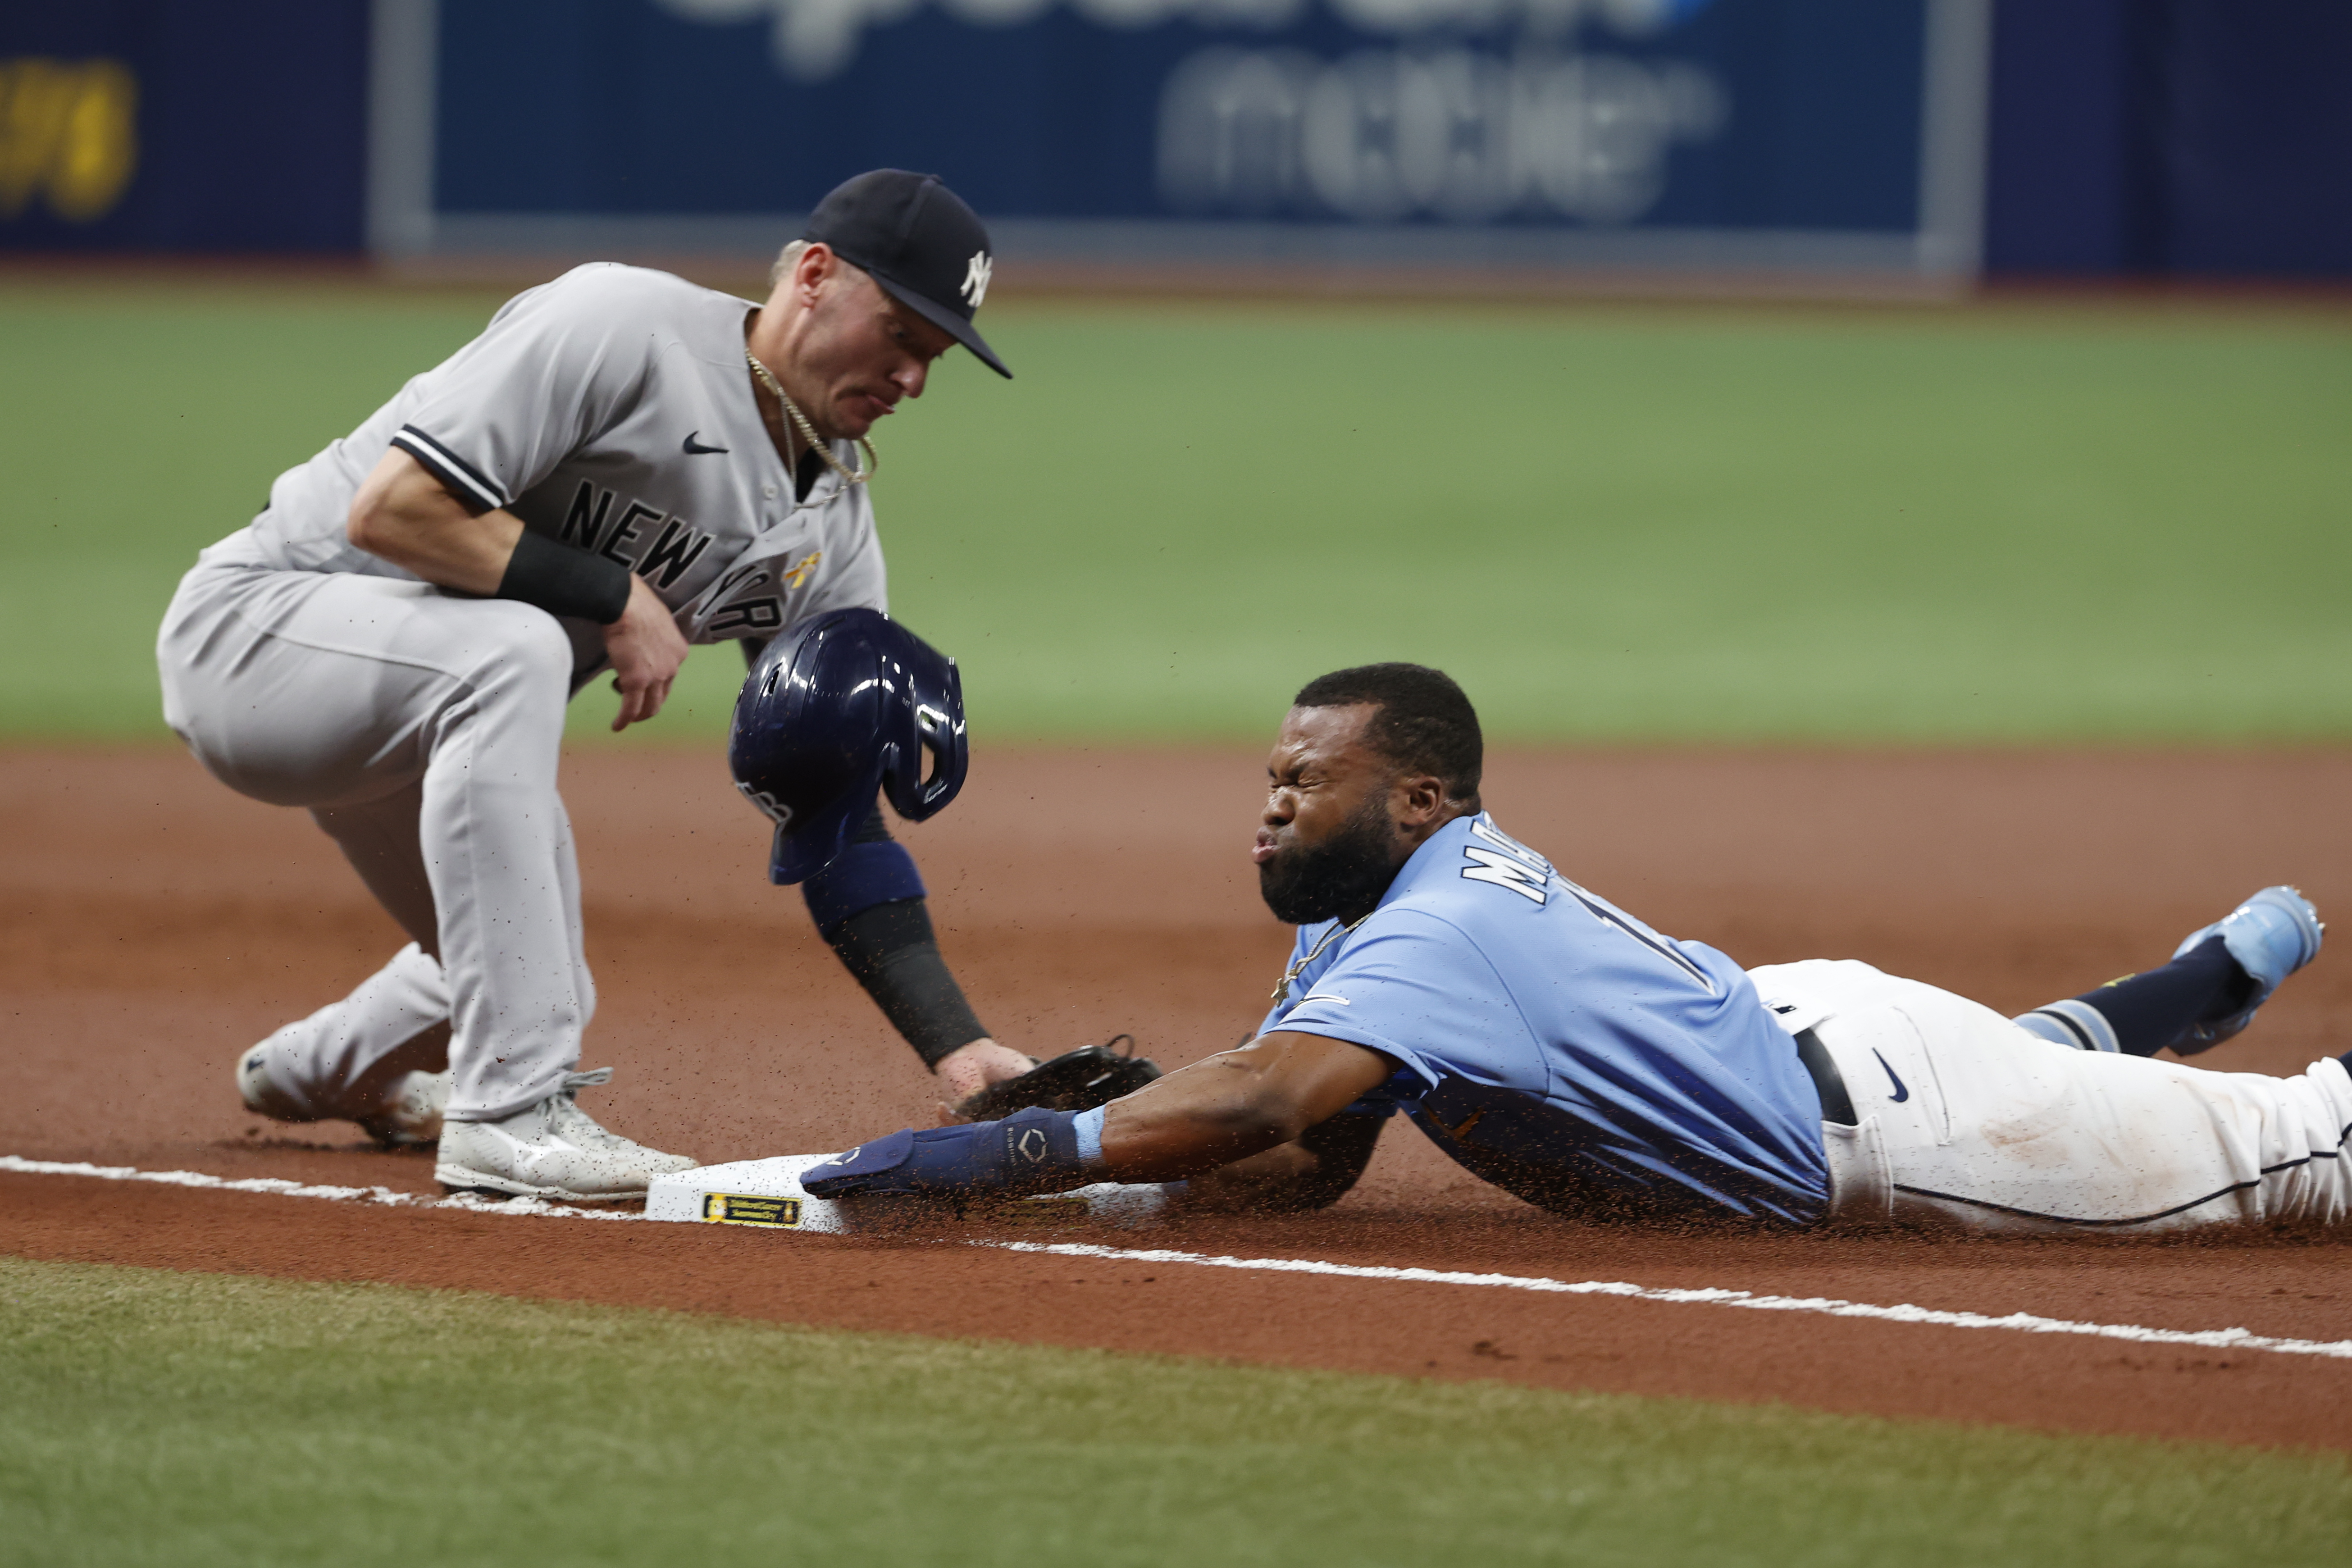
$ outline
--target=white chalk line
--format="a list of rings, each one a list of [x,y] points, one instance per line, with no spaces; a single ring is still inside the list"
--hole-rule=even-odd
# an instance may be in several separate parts
[[[1906,1304],[1882,1306],[1830,1298],[1787,1297],[1715,1288],[1661,1289],[1617,1281],[1563,1281],[1545,1278],[1341,1264],[1286,1258],[1244,1258],[1158,1249],[1128,1249],[1082,1244],[990,1242],[975,1244],[1018,1251],[1130,1261],[1515,1289],[1543,1293],[1606,1296],[1672,1304],[1699,1304],[1970,1329],[2102,1337],[2146,1343],[2263,1351],[2352,1360],[2352,1341],[2317,1342],[2256,1335],[2242,1328],[2205,1331],[2176,1331],[2047,1318],[2023,1312],[2000,1316],[1927,1309]]]
[[[2352,1340],[2320,1342],[2257,1335],[2245,1329],[2179,1331],[2051,1318],[2021,1312],[1998,1316],[1906,1305],[1882,1306],[1832,1298],[1782,1296],[1717,1288],[1651,1288],[1622,1281],[1566,1281],[1546,1278],[1270,1258],[1251,1258],[1167,1249],[1125,1248],[1089,1244],[972,1239],[966,1245],[1013,1252],[1139,1263],[1519,1290],[1547,1294],[1602,1296],[1666,1304],[1716,1306],[1955,1328],[2095,1337],[2148,1344],[2266,1352],[2352,1361]],[[643,1214],[596,1210],[524,1198],[498,1201],[465,1194],[439,1198],[387,1188],[307,1184],[277,1178],[230,1179],[187,1171],[155,1172],[129,1167],[37,1161],[0,1154],[0,1172],[153,1183],[182,1187],[514,1216],[639,1221]]]
[[[247,1193],[415,1208],[448,1209],[491,1215],[534,1217],[567,1217],[605,1221],[643,1219],[641,1213],[603,1211],[522,1197],[500,1201],[466,1193],[441,1197],[404,1192],[378,1185],[365,1187],[307,1184],[278,1178],[230,1179],[191,1171],[146,1171],[130,1167],[27,1160],[14,1155],[0,1155],[0,1172],[87,1177],[116,1181],[141,1182],[197,1189]]]

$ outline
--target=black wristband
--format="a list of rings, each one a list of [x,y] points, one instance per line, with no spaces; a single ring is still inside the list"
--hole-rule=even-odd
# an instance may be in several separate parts
[[[921,898],[875,905],[820,931],[823,937],[927,1066],[935,1068],[943,1057],[986,1034],[946,964]]]
[[[618,621],[626,607],[631,592],[631,574],[625,565],[526,530],[520,537],[494,596],[531,604],[559,616],[583,618],[604,626]]]

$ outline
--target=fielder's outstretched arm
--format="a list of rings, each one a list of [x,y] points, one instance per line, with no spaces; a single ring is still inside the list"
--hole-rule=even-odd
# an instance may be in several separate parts
[[[947,1097],[941,1106],[943,1120],[960,1120],[951,1108],[994,1083],[1020,1076],[1035,1065],[1034,1058],[997,1043],[977,1018],[940,951],[928,910],[926,890],[911,855],[892,838],[877,801],[836,858],[800,884],[819,934],[941,1084]],[[740,640],[747,668],[756,668],[768,639],[748,637]]]

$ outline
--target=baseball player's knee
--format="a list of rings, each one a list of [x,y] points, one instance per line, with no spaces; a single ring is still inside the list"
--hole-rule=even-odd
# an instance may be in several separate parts
[[[575,656],[570,637],[555,617],[531,605],[489,601],[482,605],[485,626],[471,675],[474,687],[487,697],[520,699],[530,702],[551,701],[559,710],[568,701]]]
[[[515,605],[510,619],[512,626],[510,659],[532,679],[568,685],[573,663],[573,649],[569,637],[557,618],[533,606]]]

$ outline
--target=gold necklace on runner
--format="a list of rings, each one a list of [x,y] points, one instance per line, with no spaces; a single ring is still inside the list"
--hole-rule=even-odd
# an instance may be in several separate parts
[[[1282,1001],[1293,982],[1338,938],[1352,931],[1370,917],[1369,912],[1354,921],[1332,927],[1309,952],[1292,964],[1285,973],[1271,994],[1271,1000]]]
[[[864,455],[864,468],[856,471],[844,465],[834,454],[828,442],[824,442],[771,371],[747,349],[744,356],[750,367],[776,396],[805,442],[840,479],[844,488],[866,483],[878,468],[878,458],[870,441],[862,437],[855,439]]]

